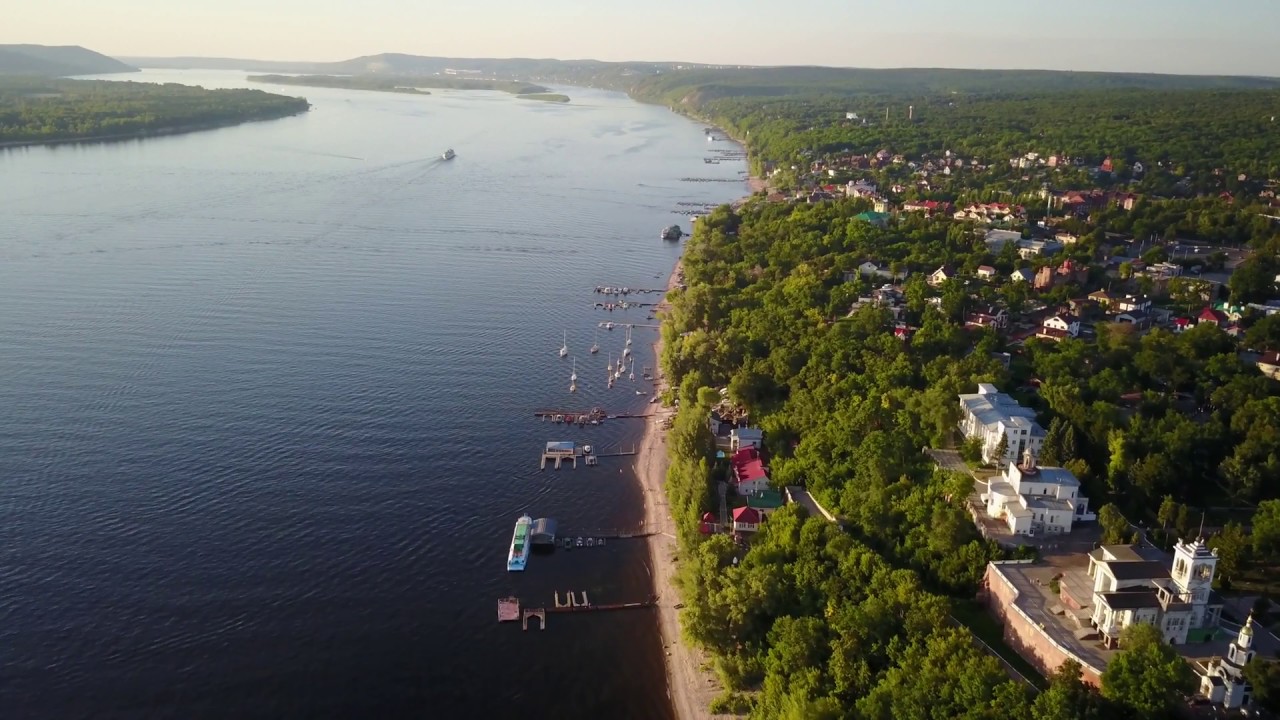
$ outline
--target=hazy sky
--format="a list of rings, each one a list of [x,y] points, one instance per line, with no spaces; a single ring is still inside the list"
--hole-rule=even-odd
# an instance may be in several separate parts
[[[614,60],[673,60],[733,64],[812,64],[871,67],[988,67],[1280,75],[1280,0],[966,0],[544,0],[80,0],[14,0],[4,12],[0,42],[77,44],[115,56],[197,55],[282,60],[336,60],[382,52],[465,57],[545,57]]]

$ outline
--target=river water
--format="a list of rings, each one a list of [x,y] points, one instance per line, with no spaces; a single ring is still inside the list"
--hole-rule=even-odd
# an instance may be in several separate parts
[[[662,287],[680,249],[656,236],[682,202],[723,202],[744,194],[740,163],[704,164],[709,147],[700,127],[659,107],[640,105],[619,94],[570,88],[570,106],[518,100],[504,94],[442,91],[427,97],[315,88],[278,88],[311,99],[313,111],[298,117],[178,136],[113,143],[0,151],[0,712],[5,718],[180,717],[670,718],[662,652],[651,610],[554,616],[543,633],[496,622],[496,598],[515,594],[529,606],[551,605],[553,591],[586,590],[596,602],[636,601],[650,592],[646,548],[637,540],[532,558],[524,575],[504,571],[513,520],[523,512],[558,518],[562,529],[636,526],[643,507],[628,457],[606,458],[599,468],[539,471],[539,452],[547,440],[582,440],[606,449],[627,447],[641,432],[641,421],[620,420],[580,430],[537,422],[531,412],[546,407],[636,410],[648,402],[651,329],[636,329],[637,381],[606,389],[605,355],[623,349],[622,331],[594,330],[604,320],[649,323],[645,309],[610,313],[593,308],[596,284]],[[243,73],[147,70],[126,79],[244,87]],[[568,394],[570,363],[557,358],[563,331],[578,362],[579,392]],[[603,352],[587,355],[595,331]]]

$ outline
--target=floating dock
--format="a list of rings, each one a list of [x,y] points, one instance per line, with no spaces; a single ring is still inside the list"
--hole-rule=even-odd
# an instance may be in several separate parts
[[[514,597],[508,597],[498,599],[498,618],[499,622],[519,621],[521,617],[519,599]]]
[[[562,441],[547,442],[543,455],[542,453],[541,469],[545,469],[549,461],[554,462],[554,468],[558,470],[566,460],[572,462],[575,469],[579,451],[575,443]]]

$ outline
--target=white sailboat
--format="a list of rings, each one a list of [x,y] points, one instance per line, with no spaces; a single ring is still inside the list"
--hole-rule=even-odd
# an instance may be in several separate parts
[[[565,331],[563,339],[562,346],[559,351],[559,356],[562,358],[568,355],[567,340],[567,331]]]
[[[625,346],[631,346],[632,342],[631,333],[631,326],[628,326],[626,330],[626,335]]]
[[[629,380],[633,381],[635,380],[634,365],[634,360],[632,360],[630,368]]]
[[[575,382],[578,378],[576,371],[576,357],[572,359],[573,364],[572,368],[573,366],[571,377],[571,382]]]
[[[597,341],[598,339],[598,328],[593,335],[593,343],[589,351],[592,354],[597,354],[600,348]]]

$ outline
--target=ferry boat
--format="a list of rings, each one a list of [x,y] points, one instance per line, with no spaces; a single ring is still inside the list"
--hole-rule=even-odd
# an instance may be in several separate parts
[[[521,516],[516,523],[507,563],[509,572],[524,571],[530,552],[530,533],[533,520],[527,514]]]
[[[455,151],[451,148],[445,151],[441,156],[443,160],[453,160],[456,156]]]

